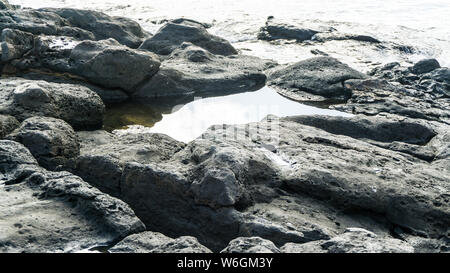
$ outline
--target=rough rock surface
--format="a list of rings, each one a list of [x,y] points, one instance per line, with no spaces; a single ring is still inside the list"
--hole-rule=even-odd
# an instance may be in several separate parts
[[[178,20],[176,21],[168,22],[153,36],[144,41],[139,48],[151,51],[152,52],[163,55],[168,55],[171,53],[183,43],[188,42],[206,50],[213,54],[228,56],[237,54],[237,52],[229,42],[224,39],[214,35],[209,34],[206,28],[201,24],[192,20]]]
[[[114,188],[120,188],[120,193],[116,195],[129,204],[150,229],[175,238],[189,233],[213,251],[220,251],[233,239],[240,236],[250,237],[257,236],[272,241],[278,248],[288,242],[302,243],[332,238],[349,227],[363,227],[383,236],[388,234],[392,226],[404,227],[411,234],[433,238],[446,234],[449,223],[448,188],[449,177],[446,165],[437,163],[448,158],[448,153],[435,147],[449,147],[443,135],[449,128],[442,124],[427,125],[420,121],[357,117],[346,118],[324,117],[291,117],[280,119],[270,117],[262,122],[243,125],[212,127],[200,137],[175,152],[171,152],[170,145],[163,145],[156,154],[167,154],[167,157],[146,157],[136,163],[136,154],[125,149],[113,150],[116,145],[102,133],[98,136],[88,132],[81,140],[85,148],[75,161],[78,166],[95,166],[95,171],[86,176],[79,174],[90,183],[113,181]],[[430,160],[426,161],[410,152],[420,145],[430,156]],[[115,169],[115,175],[105,179],[111,169]],[[110,157],[116,158],[104,165]]]
[[[62,120],[49,117],[43,117],[35,116],[27,119],[23,121],[19,128],[13,131],[7,138],[21,143],[28,148],[31,153],[37,160],[41,166],[51,170],[60,165],[64,165],[67,159],[78,156],[80,147],[77,136],[71,126]]]
[[[259,237],[238,237],[230,242],[226,248],[221,251],[221,253],[280,253],[280,251],[271,241],[263,239]]]
[[[281,248],[281,251],[285,253],[410,253],[414,252],[414,248],[410,245],[402,240],[386,237],[378,236],[372,232],[359,228],[349,228],[344,233],[329,240],[323,240],[300,244],[288,243]]]
[[[183,43],[178,49],[173,52],[162,64],[159,72],[137,90],[132,97],[137,99],[192,94],[200,95],[215,94],[229,94],[233,93],[260,89],[265,83],[266,77],[263,70],[272,63],[258,58],[244,55],[236,55],[226,56],[214,55],[206,50],[188,43]]]
[[[75,130],[100,128],[102,126],[104,109],[105,107],[99,96],[94,92],[87,88],[80,85],[52,83],[40,80],[29,80],[14,77],[0,79],[0,87],[2,91],[0,94],[0,113],[10,115],[21,121],[33,116],[47,116],[62,119],[71,125]]]
[[[436,69],[440,68],[440,66],[439,62],[435,59],[425,59],[416,63],[411,69],[411,71],[415,74],[422,74],[430,72]]]
[[[35,9],[0,10],[0,16],[2,19],[0,22],[0,29],[11,28],[39,35],[69,36],[81,40],[101,40],[110,38],[114,38],[121,43],[132,48],[137,48],[147,36],[136,22],[126,18],[120,17],[112,17],[100,12],[85,10],[63,8],[59,9],[55,8]]]
[[[333,22],[323,22],[316,20],[311,20],[296,22],[298,21],[287,23],[272,17],[269,17],[266,22],[265,26],[261,28],[257,35],[258,39],[270,41],[282,39],[291,40],[295,40],[299,42],[309,41],[322,42],[341,40],[352,40],[362,42],[379,43],[381,42],[377,39],[368,35],[360,34],[355,34],[339,32],[338,30],[333,27]]]
[[[92,82],[108,88],[120,88],[128,92],[134,91],[135,87],[145,80],[150,78],[158,71],[160,64],[158,57],[151,53],[143,51],[131,49],[121,45],[113,39],[98,41],[85,41],[80,43],[72,50],[68,61],[69,63],[68,72],[81,76]]]
[[[10,4],[8,0],[0,0],[0,10],[13,9],[13,8]]]
[[[143,231],[146,227],[135,215],[128,205],[121,201],[102,193],[88,184],[78,177],[66,172],[51,172],[39,167],[36,161],[31,154],[22,144],[8,140],[0,140],[0,217],[3,221],[0,221],[0,252],[74,252],[110,244],[123,238],[130,234]]]
[[[302,101],[313,100],[318,101],[331,98],[338,99],[345,99],[351,96],[351,91],[344,86],[344,82],[351,79],[365,79],[365,75],[340,62],[336,59],[331,57],[315,57],[284,67],[275,69],[269,73],[268,80],[268,84],[276,88],[279,93],[292,99]]]
[[[450,111],[448,111],[450,104],[450,73],[447,68],[439,68],[427,73],[420,75],[413,74],[410,67],[402,67],[395,63],[391,63],[375,69],[368,74],[375,78],[362,80],[350,80],[345,82],[345,87],[350,90],[352,94],[346,104],[334,106],[333,108],[338,110],[371,116],[384,113],[394,114],[412,118],[449,123]]]
[[[20,126],[20,123],[14,117],[7,115],[0,115],[0,139],[2,139],[7,135],[13,131],[15,129]]]
[[[77,132],[81,143],[81,154],[78,158],[71,160],[66,164],[65,168],[73,173],[90,182],[99,189],[115,196],[121,195],[121,175],[126,162],[132,162],[147,163],[166,160],[170,158],[177,152],[184,148],[185,144],[177,141],[165,135],[159,134],[133,134],[117,136],[102,130],[94,131]]]
[[[311,40],[312,37],[320,31],[317,29],[311,29],[307,27],[299,27],[281,22],[272,19],[266,20],[266,25],[260,29],[257,37],[261,40],[265,40],[270,41],[280,39],[293,39],[299,41]]]
[[[142,233],[134,234],[127,237],[118,243],[113,247],[109,249],[109,252],[114,253],[210,253],[211,251],[207,248],[199,243],[196,238],[189,236],[184,236],[174,239],[168,237],[160,233],[148,231]]]
[[[10,61],[14,59],[20,58],[26,53],[33,48],[34,38],[32,34],[18,30],[14,29],[9,29],[7,28],[2,30],[0,38],[1,60],[2,63]]]

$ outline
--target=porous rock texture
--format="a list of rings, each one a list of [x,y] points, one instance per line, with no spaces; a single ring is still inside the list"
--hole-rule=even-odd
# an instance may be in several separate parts
[[[0,252],[71,252],[82,251],[97,247],[111,244],[131,234],[145,230],[145,226],[135,215],[128,205],[121,201],[101,192],[73,174],[66,172],[50,172],[40,167],[27,148],[20,143],[8,140],[0,140],[0,219]]]

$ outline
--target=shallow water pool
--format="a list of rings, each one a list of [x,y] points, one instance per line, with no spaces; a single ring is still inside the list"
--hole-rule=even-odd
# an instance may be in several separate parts
[[[166,134],[179,141],[188,142],[200,136],[210,125],[227,124],[242,124],[259,121],[270,114],[282,117],[296,115],[311,115],[315,114],[339,116],[352,116],[346,113],[302,104],[291,100],[280,95],[274,90],[268,87],[264,87],[258,91],[248,92],[230,95],[205,98],[190,98],[191,101],[184,104],[172,105],[161,102],[143,103],[132,102],[108,107],[105,119],[105,129],[110,131],[115,130],[119,134],[125,131],[136,133],[150,132]]]

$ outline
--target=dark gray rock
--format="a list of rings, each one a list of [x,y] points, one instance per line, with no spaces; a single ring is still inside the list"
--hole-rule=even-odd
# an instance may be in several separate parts
[[[60,35],[73,37],[81,40],[94,38],[94,35],[90,32],[77,27],[71,26],[68,21],[53,12],[40,10],[26,9],[19,9],[15,10],[0,10],[0,16],[2,19],[0,22],[0,29],[4,29],[7,28],[19,30],[37,35]]]
[[[8,0],[0,0],[0,10],[2,10],[13,9],[13,8],[10,4]]]
[[[50,74],[35,72],[28,72],[20,75],[22,78],[32,80],[42,80],[48,82],[56,83],[77,85],[86,87],[91,90],[95,92],[101,99],[105,104],[121,103],[129,99],[129,96],[123,91],[119,89],[115,89],[103,88],[89,83],[76,78],[65,76],[67,75]]]
[[[188,42],[206,50],[213,54],[228,56],[237,54],[237,52],[229,42],[224,39],[214,35],[209,34],[205,27],[201,24],[192,20],[177,20],[167,23],[153,36],[144,41],[139,48],[151,51],[152,52],[163,55],[169,55],[184,42]]]
[[[7,135],[13,131],[15,129],[20,126],[20,123],[14,117],[7,115],[0,115],[0,139],[2,139]]]
[[[109,249],[109,252],[114,253],[211,253],[211,251],[199,243],[196,238],[189,236],[184,236],[174,239],[157,232],[146,231],[142,233],[134,234],[127,237],[118,243],[113,247]]]
[[[240,237],[231,241],[226,248],[221,251],[221,253],[280,253],[280,251],[271,241],[263,239],[259,237]]]
[[[374,233],[360,228],[349,228],[344,233],[329,240],[325,240],[315,241],[303,244],[299,244],[289,243],[283,246],[280,250],[284,253],[410,253],[414,252],[414,248],[410,245],[402,240],[386,237],[378,236]]]
[[[71,84],[63,84],[32,80],[28,80],[21,78],[4,78],[0,80],[0,86],[2,90],[0,94],[0,113],[10,115],[21,121],[33,116],[47,116],[62,119],[71,125],[75,130],[100,128],[102,126],[104,109],[105,107],[99,96],[94,92],[87,88],[79,85]]]
[[[331,57],[317,57],[298,62],[289,66],[275,69],[268,74],[268,84],[276,88],[279,93],[285,96],[298,101],[313,100],[318,101],[331,98],[338,99],[345,99],[351,96],[351,90],[344,86],[344,82],[351,79],[365,79],[365,75],[340,62],[336,59]]]
[[[436,153],[436,149],[430,145],[426,145],[438,134],[432,126],[419,120],[401,118],[393,116],[385,117],[374,117],[356,116],[351,119],[340,117],[318,116],[297,116],[285,118],[302,124],[315,127],[337,135],[345,135],[350,137],[364,140],[374,145],[391,150],[409,154],[423,160],[430,161],[434,159]]]
[[[412,118],[449,123],[450,111],[448,110],[450,105],[450,100],[439,92],[431,92],[426,89],[420,89],[407,85],[403,86],[399,84],[395,85],[382,80],[373,79],[367,80],[350,80],[345,82],[345,87],[350,90],[352,94],[349,100],[345,104],[333,106],[334,109],[355,114],[362,114],[372,116],[382,113],[395,114],[401,116]]]
[[[68,61],[69,63],[68,71],[83,77],[96,84],[110,88],[120,88],[128,92],[132,92],[137,86],[145,80],[149,79],[158,71],[160,64],[158,57],[151,53],[143,51],[131,49],[121,45],[116,41],[112,39],[98,41],[84,41],[75,46],[71,53]]]
[[[165,135],[157,134],[130,134],[118,136],[101,130],[93,131],[78,132],[78,137],[81,143],[81,155],[67,162],[65,169],[73,173],[90,182],[99,189],[115,196],[120,196],[121,192],[120,180],[123,169],[126,162],[132,162],[147,163],[164,161],[169,159],[177,152],[184,148],[185,144],[177,141]]]
[[[0,45],[1,53],[1,62],[5,63],[11,61],[11,60],[20,58],[26,53],[33,48],[34,41],[34,37],[32,34],[18,30],[10,29],[3,29],[1,33],[0,41],[1,41]]]
[[[257,36],[258,40],[265,40],[270,41],[280,39],[293,39],[299,41],[311,40],[312,37],[320,31],[316,29],[311,29],[306,27],[298,26],[291,25],[276,21],[272,19],[266,20],[266,25],[261,28]]]
[[[125,203],[102,193],[88,184],[78,177],[66,172],[51,172],[39,167],[29,151],[22,144],[7,140],[0,140],[0,200],[2,205],[0,211],[2,235],[0,239],[0,252],[76,252],[110,244],[131,234],[143,231],[145,226]]]
[[[373,37],[368,35],[354,34],[345,33],[333,32],[327,32],[323,33],[318,33],[314,35],[311,39],[315,41],[322,42],[333,41],[352,40],[362,42],[374,43],[376,44],[381,43],[379,40]]]
[[[7,138],[21,143],[28,149],[37,160],[41,166],[51,170],[59,165],[63,165],[69,159],[79,155],[79,148],[80,150],[78,139],[71,126],[62,120],[49,117],[43,117],[35,116],[27,119],[23,121],[19,128],[13,131]]]
[[[242,55],[221,56],[212,54],[206,50],[188,43],[184,43],[176,50],[163,62],[158,73],[147,82],[140,87],[131,97],[135,99],[149,99],[157,97],[172,96],[189,95],[228,94],[252,90],[256,90],[264,86],[266,77],[263,71],[271,62],[254,57]]]
[[[118,42],[131,48],[137,48],[147,36],[146,34],[137,22],[124,17],[113,17],[109,16],[104,13],[90,10],[85,10],[66,8],[44,8],[37,11],[53,12],[66,20],[71,27],[82,29],[91,32],[94,36],[96,40],[102,40],[112,38],[118,41]]]
[[[93,165],[92,171],[83,178],[95,185],[102,181],[113,181],[107,192],[115,190],[115,194],[130,205],[150,229],[175,238],[187,234],[195,237],[204,245],[214,251],[222,250],[230,240],[240,236],[250,237],[257,236],[271,241],[279,247],[288,242],[302,243],[332,238],[349,227],[359,227],[373,229],[381,236],[387,236],[392,225],[405,227],[412,234],[420,234],[435,238],[444,234],[449,212],[445,193],[449,177],[445,166],[446,152],[435,148],[445,146],[445,138],[438,139],[449,128],[437,123],[429,125],[419,121],[354,117],[346,120],[330,117],[300,118],[285,118],[278,121],[271,117],[261,122],[245,125],[212,127],[199,138],[171,153],[168,146],[150,148],[156,155],[167,154],[165,158],[147,156],[141,157],[136,152],[128,152],[126,148],[114,150],[118,142],[103,132],[91,137],[81,137],[82,144],[81,155],[76,159],[78,171]],[[399,143],[425,147],[433,159],[431,163],[383,144]],[[442,154],[441,164],[433,162],[437,154]],[[142,139],[134,143],[138,148]],[[383,135],[383,129],[392,134]],[[336,129],[335,122],[341,127]],[[427,141],[435,134],[432,141]]]
[[[440,66],[439,62],[435,59],[425,59],[416,63],[411,69],[411,71],[415,74],[422,74],[430,72],[438,68],[440,68]]]

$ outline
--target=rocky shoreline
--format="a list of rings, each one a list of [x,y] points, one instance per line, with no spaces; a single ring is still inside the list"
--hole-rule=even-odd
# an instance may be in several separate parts
[[[411,66],[390,62],[363,73],[322,52],[316,52],[320,56],[287,65],[243,54],[227,41],[208,32],[209,25],[184,18],[167,21],[155,35],[145,32],[135,21],[94,11],[63,8],[21,9],[0,0],[0,44],[1,48],[0,111],[0,252],[72,252],[101,250],[110,252],[251,253],[450,252],[450,70],[433,59],[423,60]],[[177,102],[196,96],[216,96],[257,90],[268,84],[282,95],[300,103],[317,104],[354,115],[350,117],[317,116],[266,117],[263,121],[242,125],[219,125],[211,127],[198,138],[187,144],[162,134],[123,132],[108,132],[103,129],[105,105],[130,101],[149,101],[160,99]],[[399,50],[399,45],[362,34],[342,33],[324,25],[291,25],[269,18],[257,37],[268,44],[287,40],[299,43],[354,42],[387,50]]]

